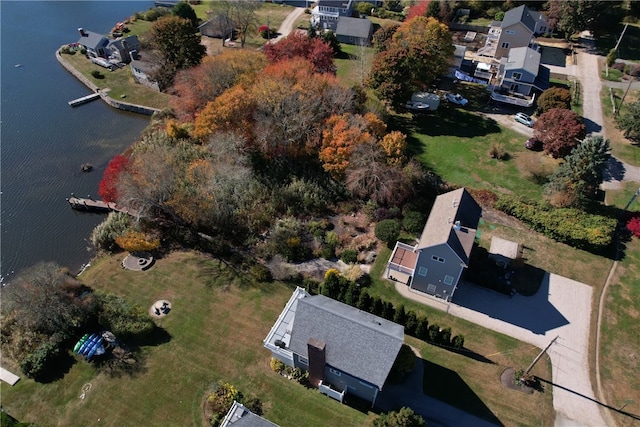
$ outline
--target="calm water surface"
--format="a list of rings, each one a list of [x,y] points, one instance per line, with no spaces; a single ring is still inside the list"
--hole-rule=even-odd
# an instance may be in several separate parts
[[[154,5],[152,1],[103,1],[4,1],[0,2],[0,57],[1,61],[0,86],[0,139],[0,189],[0,272],[5,282],[9,282],[14,274],[40,261],[54,261],[76,272],[93,254],[88,239],[93,228],[104,219],[103,215],[73,212],[64,199],[71,194],[97,196],[98,183],[109,160],[135,141],[149,121],[149,117],[115,110],[98,100],[75,108],[68,107],[67,101],[89,94],[89,90],[66,71],[55,59],[55,50],[63,44],[78,41],[78,27],[106,34],[116,22]],[[80,173],[80,164],[91,163],[95,169],[90,173]]]

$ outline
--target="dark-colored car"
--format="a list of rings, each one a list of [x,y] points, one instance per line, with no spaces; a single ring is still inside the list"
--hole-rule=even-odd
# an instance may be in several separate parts
[[[526,148],[533,151],[542,151],[543,147],[542,141],[541,141],[533,137],[528,139],[525,143],[525,148]]]

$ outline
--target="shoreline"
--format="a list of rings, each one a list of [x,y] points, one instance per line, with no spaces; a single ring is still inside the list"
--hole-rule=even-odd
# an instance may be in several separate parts
[[[79,72],[63,58],[59,48],[55,54],[57,61],[68,71],[94,93],[98,93],[101,99],[110,106],[117,109],[130,112],[147,115],[151,115],[156,112],[162,111],[159,109],[131,103],[116,100],[112,98],[105,92]]]

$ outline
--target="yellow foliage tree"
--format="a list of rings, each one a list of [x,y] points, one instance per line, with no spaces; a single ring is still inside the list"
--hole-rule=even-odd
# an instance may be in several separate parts
[[[387,156],[387,163],[390,165],[399,165],[403,163],[405,159],[405,155],[407,144],[406,139],[406,135],[398,131],[392,131],[384,136],[380,142]]]
[[[197,117],[195,121],[194,137],[199,139],[204,140],[214,133],[228,131],[237,131],[241,129],[247,130],[251,128],[248,123],[249,116],[253,108],[253,97],[240,85],[236,85],[223,93],[213,101],[209,102]]]
[[[131,252],[144,252],[156,249],[160,246],[160,240],[157,238],[152,238],[144,233],[135,231],[129,231],[123,235],[115,238],[116,244],[126,251]]]
[[[367,112],[364,117],[367,123],[367,126],[371,133],[377,138],[381,138],[385,135],[387,126],[375,113]]]

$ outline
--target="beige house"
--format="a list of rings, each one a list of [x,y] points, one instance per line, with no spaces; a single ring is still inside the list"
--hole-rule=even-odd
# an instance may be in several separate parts
[[[535,35],[543,33],[548,31],[548,24],[545,16],[538,12],[528,9],[524,4],[506,12],[502,21],[496,21],[492,23],[488,34],[485,46],[478,51],[478,55],[491,57],[497,59],[507,56],[510,49],[520,47],[528,47],[534,45]]]

